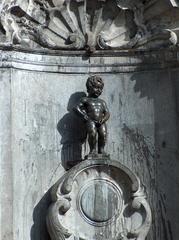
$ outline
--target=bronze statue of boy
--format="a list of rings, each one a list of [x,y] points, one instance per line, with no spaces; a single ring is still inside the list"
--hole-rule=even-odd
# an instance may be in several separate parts
[[[75,109],[78,114],[83,118],[86,124],[86,127],[88,135],[88,139],[90,150],[90,155],[98,154],[102,154],[105,155],[104,149],[106,142],[107,134],[107,130],[106,121],[109,119],[110,115],[109,111],[106,104],[104,100],[103,100],[98,97],[101,95],[104,85],[102,78],[98,76],[92,76],[87,79],[86,85],[88,94],[88,96],[81,98],[79,103],[78,104]]]

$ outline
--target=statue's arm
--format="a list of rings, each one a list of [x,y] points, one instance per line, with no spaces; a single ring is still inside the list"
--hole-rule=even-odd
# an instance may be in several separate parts
[[[85,121],[89,120],[89,118],[85,110],[85,105],[84,107],[85,103],[85,99],[84,99],[80,100],[80,101],[76,106],[75,108],[74,106],[74,111],[81,117],[85,120],[87,120]]]
[[[108,109],[107,105],[105,101],[103,101],[104,109],[104,113],[103,111],[104,117],[103,115],[102,123],[104,123],[109,119],[110,115],[110,113]]]

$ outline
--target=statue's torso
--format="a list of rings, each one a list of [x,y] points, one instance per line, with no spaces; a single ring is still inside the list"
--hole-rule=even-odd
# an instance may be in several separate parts
[[[91,120],[98,121],[102,120],[102,119],[104,115],[105,108],[104,105],[104,101],[98,98],[86,98],[85,105],[85,110],[87,114],[90,118]]]

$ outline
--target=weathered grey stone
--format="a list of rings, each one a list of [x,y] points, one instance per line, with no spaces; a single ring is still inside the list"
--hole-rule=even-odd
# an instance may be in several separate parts
[[[12,128],[11,103],[11,87],[10,83],[11,79],[11,70],[5,69],[0,69],[0,177],[0,186],[1,184],[0,193],[0,238],[4,240],[13,239],[13,179],[12,174],[13,176],[12,150],[11,145],[12,137],[11,126]],[[5,223],[4,225],[3,227],[3,223]]]

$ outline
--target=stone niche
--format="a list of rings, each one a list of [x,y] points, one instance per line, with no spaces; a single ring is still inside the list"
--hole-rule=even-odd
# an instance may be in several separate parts
[[[146,240],[176,240],[179,236],[179,204],[179,195],[178,186],[179,182],[178,139],[179,74],[178,29],[178,1],[171,0],[121,1],[24,1],[0,1],[0,103],[1,114],[0,119],[0,173],[1,177],[0,202],[0,239],[5,240],[50,240],[46,225],[46,218],[48,209],[51,204],[59,185],[59,178],[63,176],[69,168],[82,160],[88,152],[88,146],[85,140],[86,134],[83,124],[73,113],[73,108],[80,98],[86,94],[85,84],[88,76],[95,74],[100,75],[104,80],[105,86],[102,98],[106,101],[111,113],[111,117],[108,123],[109,134],[106,150],[119,166],[124,165],[133,174],[138,176],[143,186],[152,211],[152,224]],[[106,209],[94,218],[85,202],[89,194],[92,198],[93,189],[90,184],[84,186],[84,190],[80,191],[77,199],[81,199],[78,207],[79,213],[85,224],[90,222],[89,226],[93,229],[89,234],[97,233],[94,222],[110,222],[116,212],[115,204],[120,204],[121,184],[118,188],[107,181],[103,183],[114,200],[119,199],[112,204],[109,213]],[[109,176],[114,180],[118,173],[116,169]],[[101,181],[94,183],[100,194]],[[140,219],[146,216],[139,211],[135,216]],[[74,221],[73,230],[79,227],[78,221]],[[130,176],[125,185],[131,188]],[[76,235],[72,232],[68,239],[75,239]],[[99,171],[95,170],[93,174],[97,175]],[[136,236],[131,234],[131,238],[136,239]],[[65,176],[70,175],[70,169]],[[85,166],[83,161],[80,166]]]
[[[85,141],[85,131],[81,131],[82,127],[81,122],[77,119],[72,110],[79,98],[86,93],[85,85],[88,75],[99,74],[104,80],[105,86],[102,98],[106,101],[111,113],[111,117],[108,123],[109,134],[106,149],[112,158],[119,161],[137,175],[145,187],[147,195],[152,211],[152,224],[147,240],[163,240],[166,234],[176,239],[178,235],[178,223],[179,219],[177,211],[179,196],[178,187],[178,174],[177,141],[178,137],[177,112],[177,95],[179,71],[178,66],[177,51],[167,50],[146,53],[141,51],[131,53],[121,52],[97,52],[89,57],[85,57],[85,52],[57,55],[43,55],[3,50],[1,54],[0,108],[2,112],[0,128],[1,136],[1,220],[1,240],[14,240],[21,239],[36,240],[41,239],[50,240],[46,227],[46,220],[47,210],[51,203],[50,189],[65,172],[64,168],[66,169],[82,159],[88,152],[87,145]]]

